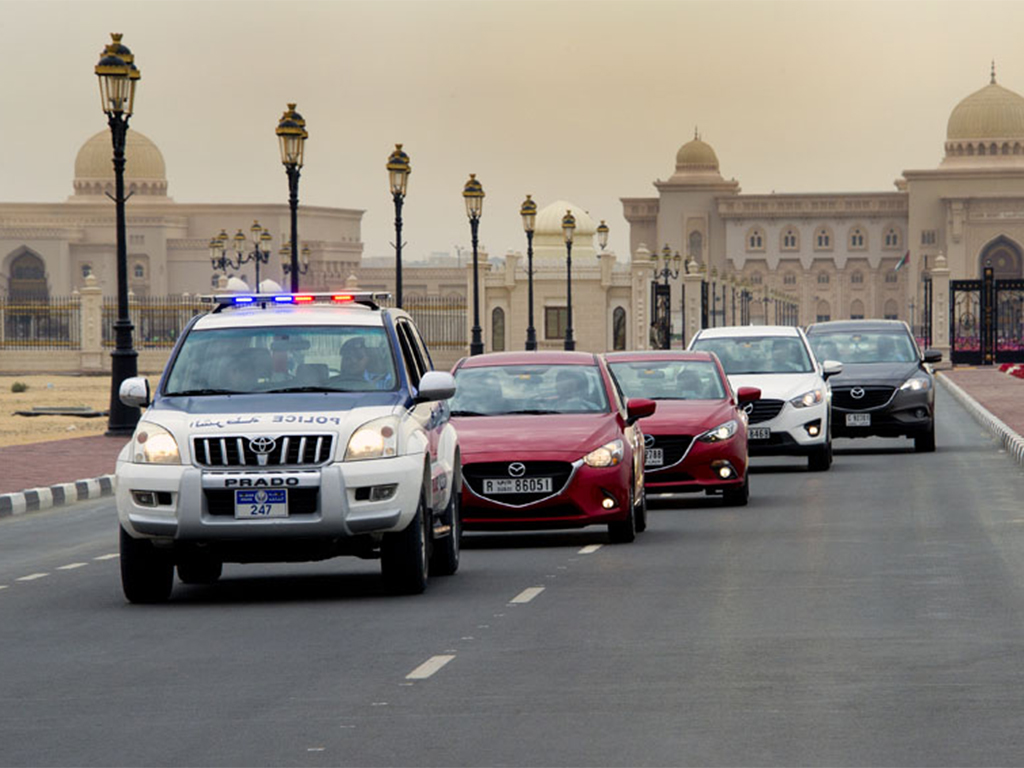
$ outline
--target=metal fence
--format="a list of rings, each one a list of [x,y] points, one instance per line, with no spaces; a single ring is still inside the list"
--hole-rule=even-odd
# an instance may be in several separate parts
[[[193,316],[209,311],[210,305],[201,303],[198,296],[175,296],[157,297],[132,297],[129,301],[129,316],[134,327],[133,344],[136,349],[170,349]],[[118,316],[117,297],[104,297],[102,312],[102,338],[104,347],[111,348],[115,346],[114,324]]]
[[[0,316],[2,320],[2,332],[0,336],[0,349],[60,350],[79,349],[81,345],[81,311],[79,297],[51,297],[47,299],[32,299],[0,296]]]
[[[426,297],[407,297],[403,299],[403,309],[411,315],[427,346],[431,351],[446,349],[460,350],[468,346],[467,317],[467,302],[465,298],[456,296],[450,297],[428,296]],[[381,303],[386,306],[395,306],[392,298]]]

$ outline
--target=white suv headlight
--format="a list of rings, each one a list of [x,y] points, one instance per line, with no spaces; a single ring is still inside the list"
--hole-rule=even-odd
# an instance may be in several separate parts
[[[806,392],[799,396],[790,400],[790,404],[797,408],[804,408],[819,404],[824,401],[824,389],[818,388],[813,390]]]
[[[696,440],[707,443],[719,442],[730,438],[735,435],[738,425],[737,420],[730,420],[715,427],[698,436]]]
[[[350,438],[344,456],[344,460],[349,461],[390,457],[398,456],[398,431],[399,419],[395,416],[387,416],[368,422],[357,429]]]
[[[616,439],[587,454],[583,459],[584,463],[591,467],[606,467],[618,465],[622,460],[624,453],[624,442],[620,439]]]
[[[140,422],[133,436],[130,451],[131,461],[135,463],[152,464],[181,464],[178,444],[172,434],[165,428],[156,424],[148,422]]]
[[[931,385],[931,383],[929,379],[925,377],[912,377],[904,382],[900,387],[900,391],[925,391],[929,389]]]

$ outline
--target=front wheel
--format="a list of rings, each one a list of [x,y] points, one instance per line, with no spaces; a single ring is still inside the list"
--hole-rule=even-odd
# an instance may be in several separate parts
[[[169,554],[158,549],[148,540],[132,538],[122,527],[120,531],[120,565],[123,593],[131,603],[164,603],[169,597],[173,586],[174,564]]]
[[[833,457],[831,440],[820,446],[816,446],[808,456],[808,469],[811,471],[825,471],[829,469],[832,463]]]
[[[629,502],[627,506],[627,516],[625,520],[608,523],[609,536],[612,543],[632,543],[635,539],[637,531],[633,493],[631,488]]]
[[[223,565],[221,561],[210,557],[202,556],[192,556],[180,560],[177,565],[178,579],[186,584],[211,584],[216,582],[222,574]]]
[[[450,500],[443,517],[443,523],[450,527],[447,535],[439,539],[435,539],[430,561],[430,574],[445,576],[454,574],[458,570],[460,557],[462,528],[461,519],[461,493],[453,486],[450,496]]]
[[[646,491],[645,486],[641,490],[639,501],[634,508],[635,528],[637,533],[644,532],[647,528],[647,514]]]
[[[747,506],[749,499],[749,472],[744,478],[742,485],[736,488],[725,490],[722,496],[724,506]]]
[[[381,565],[383,578],[390,591],[399,594],[419,594],[425,591],[428,577],[428,519],[425,490],[421,490],[420,498],[415,516],[406,528],[399,532],[385,534],[381,548]]]
[[[934,452],[936,448],[934,421],[927,432],[914,436],[914,442],[915,452]]]

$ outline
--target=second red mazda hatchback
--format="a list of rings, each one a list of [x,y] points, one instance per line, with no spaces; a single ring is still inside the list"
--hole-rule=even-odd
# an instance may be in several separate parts
[[[720,362],[712,352],[614,352],[605,356],[614,379],[625,397],[654,399],[658,404],[656,415],[644,421],[646,486],[651,493],[704,492],[709,495],[721,495],[727,505],[745,505],[749,497],[747,432],[747,416],[740,408],[760,398],[760,389],[744,386],[734,395]]]
[[[465,529],[572,528],[605,523],[613,542],[630,542],[646,525],[642,434],[636,421],[654,413],[657,404],[650,400],[621,398],[601,357],[581,352],[517,352],[487,354],[463,359],[455,366],[456,394],[450,402],[452,422],[459,434],[463,479],[462,518]]]

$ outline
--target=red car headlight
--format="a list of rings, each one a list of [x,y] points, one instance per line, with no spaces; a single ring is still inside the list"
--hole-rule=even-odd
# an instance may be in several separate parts
[[[617,439],[602,446],[587,454],[583,459],[584,463],[591,467],[603,467],[616,466],[621,462],[624,455],[624,444],[621,439]]]

